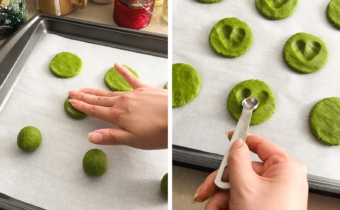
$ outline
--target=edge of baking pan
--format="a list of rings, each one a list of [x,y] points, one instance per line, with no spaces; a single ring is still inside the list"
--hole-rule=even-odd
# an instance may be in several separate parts
[[[173,145],[172,150],[173,164],[176,165],[194,169],[204,171],[211,172],[219,168],[221,162],[224,157],[221,155],[205,152],[176,145]],[[307,175],[310,192],[327,195],[335,197],[340,197],[340,180],[330,179],[312,175]]]
[[[34,47],[45,34],[52,34],[59,35],[63,37],[90,43],[102,45],[125,50],[166,58],[168,57],[168,40],[167,35],[164,35],[112,26],[90,22],[77,20],[64,17],[60,17],[43,14],[37,14],[27,22],[7,40],[0,48],[0,112],[8,99],[20,75],[26,61]]]

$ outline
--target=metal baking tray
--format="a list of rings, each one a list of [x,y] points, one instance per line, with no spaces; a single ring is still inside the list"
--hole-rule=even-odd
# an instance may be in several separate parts
[[[202,170],[211,172],[218,169],[223,158],[222,155],[210,153],[202,151],[184,147],[176,145],[173,145],[172,150],[173,164],[176,165]],[[312,175],[307,175],[308,182],[310,191],[315,193],[329,195],[333,197],[340,197],[340,181]]]
[[[32,18],[27,22],[0,47],[0,111],[5,104],[11,93],[30,54],[42,38],[47,34],[52,34],[75,40],[111,47],[115,48],[164,58],[168,58],[168,39],[167,35],[156,34],[152,33],[105,25],[72,19],[64,17],[59,17],[42,14],[38,14]],[[0,192],[0,209],[42,209],[32,205],[21,201],[6,195]]]

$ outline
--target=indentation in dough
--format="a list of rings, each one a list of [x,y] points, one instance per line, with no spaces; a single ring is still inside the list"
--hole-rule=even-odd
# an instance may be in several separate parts
[[[251,90],[247,88],[243,88],[243,89],[238,90],[236,94],[237,99],[238,101],[242,101],[246,98],[248,98],[251,94]]]
[[[268,101],[269,97],[269,93],[266,91],[262,90],[258,92],[257,91],[254,97],[258,99],[260,107],[261,106],[263,105]]]
[[[306,43],[306,42],[302,40],[298,40],[293,42],[292,47],[296,54],[302,59],[306,61],[310,61],[317,55],[318,55],[321,49],[321,44],[315,41],[310,41]]]
[[[278,9],[285,5],[289,0],[267,0],[267,2],[269,5],[269,6],[273,8]]]
[[[217,29],[217,31],[218,35],[223,43],[227,43],[232,46],[236,46],[240,44],[243,40],[246,35],[246,33],[244,29],[240,28],[233,28],[233,27],[229,25],[225,25]]]

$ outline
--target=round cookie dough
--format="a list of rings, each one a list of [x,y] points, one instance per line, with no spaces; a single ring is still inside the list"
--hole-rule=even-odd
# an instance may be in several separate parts
[[[195,68],[187,64],[183,63],[172,64],[172,105],[173,107],[177,107],[182,106],[193,100],[197,95],[200,89],[201,84],[201,80],[200,76]]]
[[[326,44],[319,38],[311,34],[301,32],[296,34],[289,38],[284,47],[283,52],[283,56],[285,61],[290,68],[301,73],[312,73],[317,71],[321,69],[326,63],[328,59],[328,50]]]
[[[276,107],[276,101],[275,96],[273,92],[269,86],[265,82],[258,80],[247,80],[238,84],[233,88],[229,94],[227,101],[227,105],[229,113],[238,121],[240,117],[242,112],[242,101],[246,98],[251,97],[255,97],[259,101],[258,108],[253,112],[251,120],[249,125],[255,125],[260,124],[268,120],[272,115],[275,111]]]
[[[164,89],[168,89],[168,84],[167,82],[164,86]]]
[[[17,137],[17,144],[20,149],[26,152],[32,152],[36,150],[40,145],[42,141],[42,136],[40,130],[33,126],[27,126],[20,130],[20,131]]]
[[[73,107],[69,101],[72,98],[68,97],[67,97],[64,103],[64,108],[67,114],[71,117],[75,119],[83,119],[87,117],[88,115],[84,113],[79,111]]]
[[[63,78],[68,78],[73,77],[80,73],[81,70],[83,65],[80,57],[76,55],[69,52],[62,52],[60,53],[59,53],[54,57],[50,63],[50,69],[55,76]]]
[[[296,9],[298,4],[298,0],[256,0],[256,6],[259,12],[264,16],[269,19],[277,20],[279,19],[283,19],[288,17],[294,13]]]
[[[311,130],[314,136],[324,144],[333,145],[340,145],[340,118],[338,117],[340,114],[340,98],[336,97],[332,97],[330,98],[326,98],[322,100],[315,104],[310,113],[310,117],[309,121]]]
[[[223,1],[221,0],[197,0],[198,2],[203,3],[208,3],[206,4],[211,3],[215,3]]]
[[[163,177],[161,181],[161,185],[160,186],[161,192],[162,194],[165,199],[168,199],[168,173],[166,173]]]
[[[132,91],[133,89],[126,81],[117,71],[113,66],[105,75],[104,80],[106,85],[110,90],[115,91]],[[129,67],[125,65],[124,65],[130,72],[138,78],[140,76],[134,70]]]
[[[90,176],[100,176],[106,173],[106,172],[108,168],[108,159],[106,155],[102,150],[96,149],[90,149],[85,155],[83,159],[83,168],[86,174],[87,174]]]
[[[331,0],[329,4],[328,3],[327,12],[327,17],[330,23],[335,26],[335,27],[340,29],[340,0]]]
[[[215,24],[211,31],[209,39],[210,44],[214,51],[219,54],[226,57],[232,57],[230,58],[238,57],[242,55],[248,51],[252,44],[253,40],[253,34],[251,28],[245,23],[236,18],[225,18],[221,20],[216,24]]]

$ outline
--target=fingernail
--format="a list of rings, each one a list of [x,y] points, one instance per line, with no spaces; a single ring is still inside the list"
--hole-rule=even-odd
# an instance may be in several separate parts
[[[76,105],[79,101],[75,99],[69,99],[69,101],[71,104],[72,105]]]
[[[238,139],[232,144],[231,149],[234,149],[243,145],[244,141],[242,139]]]
[[[97,144],[102,142],[103,140],[102,135],[101,133],[91,132],[93,133],[89,133],[88,138],[88,140],[92,143],[93,143]]]
[[[78,91],[71,90],[70,92],[69,90],[69,96],[72,97],[76,97],[78,93]]]
[[[201,202],[201,199],[198,198],[198,194],[200,189],[202,185],[200,185],[197,189],[195,193],[192,201],[193,203],[197,202]]]

